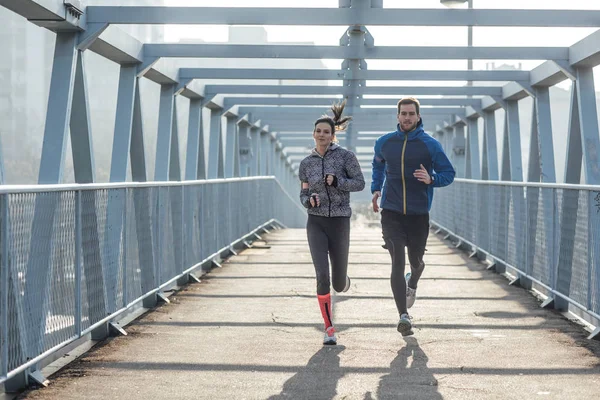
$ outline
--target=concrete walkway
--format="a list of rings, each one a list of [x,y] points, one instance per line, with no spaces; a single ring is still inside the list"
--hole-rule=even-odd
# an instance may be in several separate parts
[[[335,297],[334,318],[339,333],[338,346],[322,347],[322,322],[315,294],[314,272],[303,230],[276,231],[264,237],[270,247],[246,250],[203,278],[202,283],[192,285],[171,297],[172,303],[147,314],[126,328],[130,336],[113,339],[101,345],[53,377],[48,388],[27,393],[20,398],[33,399],[436,399],[593,399],[600,393],[600,343],[585,341],[586,331],[557,313],[540,309],[537,300],[522,289],[509,287],[506,280],[431,235],[426,256],[427,268],[420,283],[417,302],[411,310],[416,327],[414,336],[403,338],[396,331],[397,316],[389,284],[389,255],[381,248],[380,229],[353,229],[349,272],[353,280],[350,292]]]

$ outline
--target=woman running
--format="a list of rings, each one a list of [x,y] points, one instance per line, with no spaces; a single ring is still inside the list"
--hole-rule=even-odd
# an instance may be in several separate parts
[[[351,211],[350,204],[350,192],[358,192],[363,190],[365,186],[364,177],[358,161],[354,153],[337,145],[336,132],[344,130],[351,119],[348,115],[342,118],[345,102],[331,106],[333,117],[325,115],[317,120],[314,125],[313,137],[316,145],[309,156],[302,160],[299,169],[299,178],[301,182],[300,202],[308,209],[307,234],[312,258],[316,273],[317,293],[318,301],[325,325],[324,345],[335,345],[337,341],[333,324],[330,290],[331,281],[336,292],[346,292],[350,286],[350,279],[347,274],[349,248]],[[329,259],[331,259],[331,280],[329,270]]]

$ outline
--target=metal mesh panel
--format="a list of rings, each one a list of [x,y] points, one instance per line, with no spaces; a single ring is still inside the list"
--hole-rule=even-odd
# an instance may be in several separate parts
[[[506,260],[508,233],[509,203],[509,191],[507,187],[499,186],[493,186],[492,191],[492,219],[493,223],[492,240],[492,254],[500,260]]]
[[[44,319],[45,300],[47,296],[49,264],[49,245],[51,238],[52,222],[56,199],[56,193],[39,193],[37,194],[18,194],[9,196],[9,217],[11,224],[11,235],[9,239],[10,265],[12,280],[14,303],[14,308],[18,314],[18,318],[12,318],[9,336],[17,336],[18,339],[9,353],[9,370],[18,366],[22,361],[40,351],[43,346],[42,333]],[[32,238],[43,241],[43,243],[32,242]]]
[[[7,344],[7,331],[8,325],[7,321],[8,311],[8,285],[9,281],[8,270],[8,255],[4,247],[6,236],[6,230],[8,226],[7,216],[5,214],[5,210],[7,210],[6,195],[2,195],[0,198],[0,376],[4,376],[7,372],[6,357],[8,353]]]
[[[224,217],[216,213],[211,207],[206,209],[207,219],[210,231],[211,240],[209,253],[211,254],[218,250],[219,246],[220,238],[221,234],[220,229],[219,219]],[[219,196],[219,184],[208,184],[209,190],[208,204],[220,204],[223,198]]]
[[[490,195],[490,185],[478,185],[477,195],[478,201],[478,205],[476,211],[478,214],[478,231],[476,240],[474,241],[482,250],[489,252],[491,251],[490,244]]]
[[[78,329],[84,330],[181,273],[185,269],[197,263],[275,217],[291,226],[305,226],[306,214],[294,197],[290,198],[276,181],[269,179],[253,179],[244,181],[208,182],[193,186],[181,186],[58,191],[49,193],[17,193],[5,195],[9,215],[0,221],[10,234],[1,236],[8,250],[1,253],[0,319],[9,321],[0,330],[1,339],[7,344],[0,351],[0,358],[8,357],[3,373],[10,372],[29,359],[39,356],[45,350],[75,338],[79,333]]]
[[[516,187],[504,188],[508,191],[509,206],[507,240],[507,263],[526,273],[526,260],[525,253],[526,249],[525,245],[526,241],[525,229],[525,224],[527,219],[526,210],[524,206],[523,187]]]
[[[212,232],[212,227],[210,217],[209,207],[205,207],[205,204],[208,205],[210,201],[210,185],[202,185],[200,188],[200,202],[199,206],[200,232],[200,238],[202,245],[201,259],[207,258],[210,254],[210,250],[212,246],[213,237]]]
[[[106,221],[106,209],[108,201],[108,190],[99,190],[97,191],[82,191],[81,196],[81,219],[82,263],[83,269],[81,275],[82,316],[81,323],[82,329],[86,329],[104,317],[106,312],[102,249],[101,245]]]
[[[182,233],[183,225],[183,193],[181,187],[169,187],[169,193],[171,216],[172,244],[171,248],[173,252],[173,274],[169,278],[173,277],[174,275],[179,274],[184,270],[183,259],[183,231]]]
[[[173,232],[173,226],[172,203],[170,187],[159,188],[159,206],[157,215],[158,225],[158,236],[159,238],[157,252],[158,250],[158,259],[159,281],[162,285],[172,277],[176,275],[177,268],[175,263],[173,247],[174,243]]]
[[[17,367],[25,361],[25,336],[20,333],[25,329],[24,324],[20,298],[22,294],[18,289],[20,279],[14,275],[12,275],[9,282],[8,297],[8,326],[6,335],[8,339],[7,350],[7,370],[9,371]],[[9,264],[9,275],[11,273]]]
[[[554,286],[554,266],[555,262],[554,253],[554,233],[558,214],[555,205],[554,197],[555,195],[554,189],[549,189],[545,188],[531,191],[537,195],[528,197],[528,201],[532,201],[537,200],[537,206],[531,206],[531,209],[536,211],[529,214],[529,234],[531,239],[530,244],[530,250],[532,254],[532,262],[531,275],[545,284],[550,286]]]
[[[478,210],[479,204],[478,191],[478,187],[475,185],[470,185],[466,184],[465,187],[467,191],[467,200],[465,210],[465,221],[466,237],[470,242],[474,243],[477,239],[477,228],[479,224],[478,221],[478,213],[473,211]]]
[[[586,190],[493,185],[486,185],[479,182],[457,181],[451,187],[438,191],[431,212],[432,220],[490,253],[500,261],[504,261],[586,307],[596,313],[600,311],[600,192]]]
[[[43,333],[44,341],[43,352],[71,338],[75,333],[73,328],[75,324],[75,211],[75,192],[56,193],[58,204],[55,212],[51,243],[50,272],[51,276],[47,302],[47,310],[44,314],[45,322],[45,328]]]
[[[123,226],[123,216],[126,199],[126,194],[125,189],[110,189],[107,194],[107,201],[105,223],[99,225],[104,227],[104,231],[99,230],[100,244],[102,251],[103,264],[104,284],[106,300],[106,314],[111,314],[118,310],[121,303],[122,305],[122,285],[123,267],[122,263],[123,259],[121,253],[122,248]]]
[[[148,198],[144,196],[147,192],[139,192],[140,195],[136,195],[136,188],[127,193],[127,201],[125,209],[125,231],[123,243],[124,249],[124,268],[125,272],[123,294],[123,302],[122,306],[125,306],[142,295],[141,272],[140,249],[138,241],[139,234],[136,218],[136,200],[142,196]],[[138,228],[143,230],[143,227]]]
[[[589,193],[591,209],[590,210],[590,273],[589,290],[589,299],[588,308],[600,315],[600,191],[591,191]]]
[[[533,270],[534,264],[533,260],[536,253],[536,238],[538,215],[538,209],[540,206],[541,196],[541,192],[539,188],[529,187],[525,189],[525,200],[527,220],[525,221],[526,245],[526,249],[525,253],[527,258],[525,266],[527,274],[531,275]]]
[[[569,296],[581,304],[587,304],[588,276],[588,270],[589,266],[588,261],[588,203],[587,191],[576,192],[578,195],[578,206],[577,213],[567,216],[567,218],[576,218],[575,238],[573,244],[573,257],[571,275],[572,275]]]
[[[142,293],[146,293],[157,286],[158,269],[157,264],[157,248],[154,244],[158,235],[156,230],[157,226],[154,222],[157,218],[155,204],[160,189],[154,186],[153,188],[135,189],[134,195],[135,203],[136,225],[138,235],[139,257],[141,263],[140,268],[141,277]]]
[[[202,260],[201,220],[200,208],[201,200],[201,187],[195,186],[188,186],[186,189],[186,207],[190,217],[186,220],[186,225],[189,241],[186,251],[190,265],[198,263]]]

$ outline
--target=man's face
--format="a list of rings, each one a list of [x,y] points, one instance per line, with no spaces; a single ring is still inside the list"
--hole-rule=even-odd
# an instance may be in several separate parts
[[[400,104],[400,111],[398,115],[398,122],[402,131],[405,132],[409,132],[415,129],[420,119],[420,115],[416,113],[416,108],[415,104]]]

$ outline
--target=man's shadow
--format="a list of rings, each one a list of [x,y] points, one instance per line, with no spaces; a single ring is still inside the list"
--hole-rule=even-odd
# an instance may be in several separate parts
[[[406,346],[399,350],[397,356],[390,364],[390,373],[380,378],[377,394],[377,399],[426,399],[428,400],[443,399],[437,388],[438,383],[436,379],[427,367],[428,357],[420,347],[415,337],[405,337]]]
[[[293,376],[285,382],[280,394],[269,397],[269,400],[292,399],[333,399],[337,393],[337,384],[343,375],[340,366],[340,359],[339,355],[346,347],[338,345],[336,346],[325,346],[312,356],[305,367],[303,367]]]

